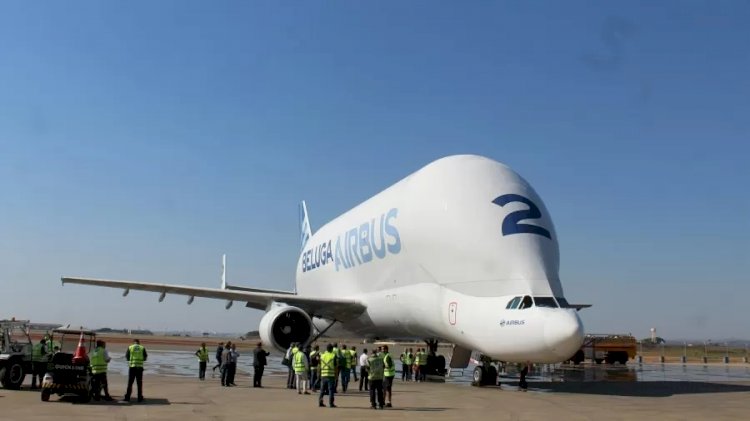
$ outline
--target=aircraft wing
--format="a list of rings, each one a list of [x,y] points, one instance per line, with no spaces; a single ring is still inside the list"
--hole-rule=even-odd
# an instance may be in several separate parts
[[[357,317],[365,310],[365,306],[356,300],[313,297],[306,297],[284,292],[261,292],[257,290],[247,290],[208,288],[141,282],[71,277],[61,277],[62,284],[78,284],[121,289],[125,291],[124,296],[131,290],[140,290],[161,293],[160,302],[168,294],[182,295],[191,297],[187,303],[191,303],[194,297],[201,297],[241,302],[245,302],[247,307],[266,311],[273,303],[282,303],[301,308],[312,317],[319,317],[341,321],[346,321]]]

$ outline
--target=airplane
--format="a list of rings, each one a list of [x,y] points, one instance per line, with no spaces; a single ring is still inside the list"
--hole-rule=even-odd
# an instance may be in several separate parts
[[[300,206],[300,253],[298,257],[294,292],[250,288],[226,285],[224,259],[221,289],[165,284],[62,276],[61,282],[124,289],[124,297],[131,290],[160,292],[159,302],[169,294],[188,296],[188,305],[197,297],[226,300],[227,310],[235,301],[265,312],[258,327],[261,340],[284,352],[292,343],[311,343],[322,335],[370,339],[405,338],[425,340],[433,351],[440,340],[454,344],[451,368],[466,368],[473,351],[494,361],[552,363],[568,360],[581,347],[584,327],[576,311],[589,305],[570,304],[564,296],[559,274],[559,246],[553,222],[542,200],[529,183],[509,167],[490,158],[474,155],[457,155],[439,158],[312,232],[304,200]]]

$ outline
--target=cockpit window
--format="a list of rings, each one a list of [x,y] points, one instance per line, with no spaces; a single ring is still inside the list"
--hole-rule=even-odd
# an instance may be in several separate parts
[[[561,308],[571,308],[570,305],[565,298],[561,297],[556,297],[556,299],[559,304]]]
[[[537,307],[542,307],[557,308],[558,306],[553,297],[534,297],[534,301]]]
[[[521,297],[515,297],[507,304],[506,309],[516,309],[521,299]]]
[[[519,309],[524,309],[532,307],[533,304],[532,299],[530,296],[524,296],[519,307]]]

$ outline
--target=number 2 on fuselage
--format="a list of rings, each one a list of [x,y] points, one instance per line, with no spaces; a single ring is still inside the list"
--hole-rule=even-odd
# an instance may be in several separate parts
[[[520,210],[510,213],[504,218],[502,226],[502,232],[503,236],[525,233],[540,235],[551,239],[551,235],[548,230],[540,226],[520,223],[520,221],[528,219],[538,219],[542,216],[540,211],[536,205],[529,199],[523,196],[516,194],[505,194],[496,198],[491,202],[501,207],[509,203],[518,202],[526,204],[529,208],[528,210]]]

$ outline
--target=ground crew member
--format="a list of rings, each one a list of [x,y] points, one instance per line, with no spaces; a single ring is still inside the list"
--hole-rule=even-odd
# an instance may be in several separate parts
[[[320,364],[321,387],[319,397],[319,407],[324,407],[323,400],[323,395],[327,392],[329,396],[329,408],[335,408],[336,406],[334,402],[336,371],[338,363],[338,355],[333,352],[333,346],[328,344],[325,352],[321,355]]]
[[[37,389],[37,377],[39,380],[39,386],[41,386],[43,377],[47,368],[47,342],[45,339],[41,339],[38,343],[33,345],[32,350],[32,389]]]
[[[387,400],[386,407],[392,407],[391,401],[392,397],[392,385],[395,377],[396,371],[395,363],[389,353],[389,349],[387,345],[383,347],[383,353],[382,355],[384,367],[383,380],[383,387]]]
[[[307,374],[309,366],[308,358],[302,350],[298,350],[294,355],[293,362],[293,368],[295,373],[296,379],[296,387],[299,394],[310,394],[307,390],[308,378]]]
[[[198,357],[199,363],[199,380],[205,380],[205,375],[208,359],[209,361],[209,354],[204,341],[201,346],[194,354]]]
[[[127,390],[123,400],[129,403],[132,392],[133,381],[137,382],[138,394],[138,402],[143,402],[144,399],[143,394],[142,380],[144,363],[147,359],[147,353],[145,348],[140,345],[139,339],[134,339],[134,343],[127,349],[125,357],[129,363],[128,382]]]
[[[409,377],[410,366],[408,362],[408,349],[404,349],[399,358],[401,362],[402,366],[402,375],[401,377],[402,381],[406,381]]]
[[[298,349],[296,343],[291,343],[289,348],[286,352],[284,359],[288,368],[287,387],[289,389],[294,389],[294,379],[295,379],[293,367],[294,356]],[[284,363],[284,361],[281,362]]]
[[[368,360],[367,349],[364,349],[362,354],[359,357],[360,374],[359,387],[359,392],[363,391],[363,385],[364,387],[364,391],[369,391],[368,376]]]
[[[96,340],[96,349],[92,352],[90,360],[90,366],[92,374],[92,391],[93,399],[97,401],[101,399],[100,393],[103,388],[104,394],[104,401],[111,401],[114,399],[109,395],[108,386],[107,373],[108,363],[112,360],[106,350],[106,343],[101,340]]]
[[[423,383],[426,379],[427,365],[427,355],[424,348],[421,348],[417,353],[417,358],[419,358],[418,368],[419,372],[419,380]]]
[[[317,391],[319,389],[320,377],[319,368],[320,370],[320,358],[321,354],[319,351],[319,346],[316,344],[310,354],[310,366],[311,378],[310,387],[313,392]]]
[[[348,350],[346,345],[342,345],[341,351],[340,351],[342,366],[340,372],[341,376],[342,388],[342,393],[347,391],[350,378],[352,363],[351,353]]]
[[[336,375],[334,382],[334,388],[337,393],[338,393],[338,386],[341,367],[343,365],[343,361],[341,359],[341,355],[337,343],[333,344],[332,352],[337,356]]]
[[[350,351],[351,357],[351,373],[354,377],[354,381],[357,382],[358,380],[357,370],[358,362],[358,357],[356,351],[356,347],[352,346],[349,351]]]
[[[378,408],[383,410],[384,404],[383,388],[384,368],[384,363],[383,358],[380,354],[373,352],[373,355],[369,357],[368,362],[369,369],[368,374],[371,409],[375,409]]]

